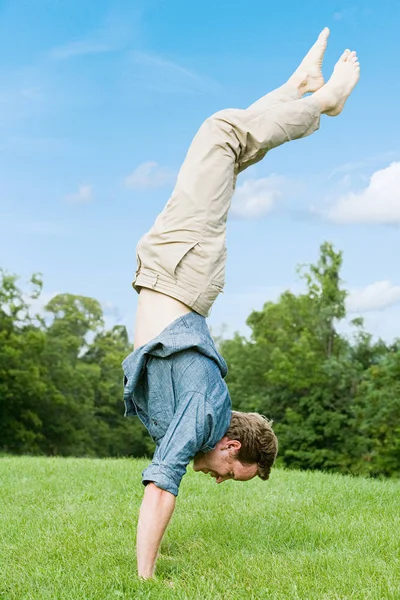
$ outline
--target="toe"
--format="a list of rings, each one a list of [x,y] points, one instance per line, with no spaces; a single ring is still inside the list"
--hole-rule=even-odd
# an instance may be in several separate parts
[[[322,40],[326,40],[330,34],[330,31],[328,27],[325,27],[322,31],[319,36],[319,38],[322,42]]]
[[[342,55],[341,58],[342,61],[346,61],[348,57],[350,54],[350,50],[348,49],[346,49]]]

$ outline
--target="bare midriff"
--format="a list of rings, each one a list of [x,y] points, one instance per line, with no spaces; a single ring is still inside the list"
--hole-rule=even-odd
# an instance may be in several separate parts
[[[164,329],[179,317],[189,313],[193,312],[191,308],[179,301],[171,297],[147,288],[141,288],[139,295],[136,317],[134,341],[134,348],[136,349],[146,344],[161,333]]]

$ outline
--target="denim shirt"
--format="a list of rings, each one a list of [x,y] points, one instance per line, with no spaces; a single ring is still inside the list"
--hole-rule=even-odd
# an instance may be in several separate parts
[[[156,337],[130,354],[122,364],[124,372],[124,388],[125,416],[138,416],[157,445],[152,462],[142,473],[142,480],[145,485],[151,482],[177,496],[181,480],[191,459],[199,451],[206,452],[212,449],[228,430],[231,418],[231,401],[224,378],[227,373],[227,365],[217,350],[203,316],[193,312],[178,318]]]

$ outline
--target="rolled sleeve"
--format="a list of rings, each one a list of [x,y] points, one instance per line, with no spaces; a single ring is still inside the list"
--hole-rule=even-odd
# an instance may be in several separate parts
[[[165,465],[159,465],[151,463],[142,473],[142,483],[146,485],[151,482],[161,489],[169,492],[175,496],[178,495],[180,481],[177,480],[176,473],[169,467]]]

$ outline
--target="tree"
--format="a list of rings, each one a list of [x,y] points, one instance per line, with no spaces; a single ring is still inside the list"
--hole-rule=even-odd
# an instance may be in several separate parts
[[[82,456],[142,456],[151,452],[152,440],[138,420],[124,419],[124,412],[121,362],[130,350],[125,327],[115,327],[110,331],[105,331],[101,306],[95,299],[60,293],[46,305],[44,316],[30,317],[30,300],[40,296],[41,280],[35,274],[31,280],[33,290],[26,298],[18,286],[16,277],[0,271],[0,449],[6,452]]]
[[[335,252],[331,243],[325,242],[320,246],[320,256],[318,262],[314,265],[309,265],[309,271],[304,273],[303,277],[306,281],[310,298],[316,302],[319,313],[318,323],[320,328],[318,334],[323,344],[328,358],[332,355],[334,341],[337,336],[335,329],[335,322],[343,319],[346,315],[345,304],[347,292],[341,288],[340,269],[342,265],[342,252]]]
[[[0,447],[7,452],[40,452],[40,447],[43,437],[41,429],[42,425],[37,408],[37,399],[43,396],[46,392],[37,358],[43,348],[45,341],[43,332],[35,326],[29,314],[28,300],[39,296],[41,288],[41,282],[37,274],[31,278],[32,290],[26,301],[17,284],[17,277],[8,274],[0,269]]]
[[[122,388],[122,376],[121,363],[131,349],[129,343],[126,328],[122,326],[115,326],[109,331],[102,331],[97,334],[85,355],[81,358],[85,363],[95,365],[99,370],[94,392],[95,429],[92,433],[92,438],[96,448],[96,456],[142,456],[151,454],[154,445],[147,431],[138,419],[126,419],[123,415]]]
[[[280,443],[280,459],[284,464],[301,468],[316,468],[348,470],[351,465],[349,442],[349,432],[353,422],[352,404],[355,390],[362,373],[361,365],[353,358],[349,342],[337,333],[334,324],[345,316],[345,301],[346,293],[340,286],[341,252],[336,253],[330,244],[326,243],[321,246],[319,259],[316,265],[309,265],[307,271],[302,271],[307,287],[307,292],[296,296],[289,291],[284,292],[276,303],[267,302],[261,311],[253,311],[246,322],[251,329],[250,342],[237,335],[233,340],[224,342],[221,347],[228,361],[230,371],[227,379],[234,406],[240,410],[258,410],[274,420]]]
[[[362,382],[357,391],[354,410],[359,434],[359,444],[363,450],[362,458],[358,466],[360,472],[370,474],[374,476],[400,476],[400,341],[397,341],[377,362],[369,367]]]

